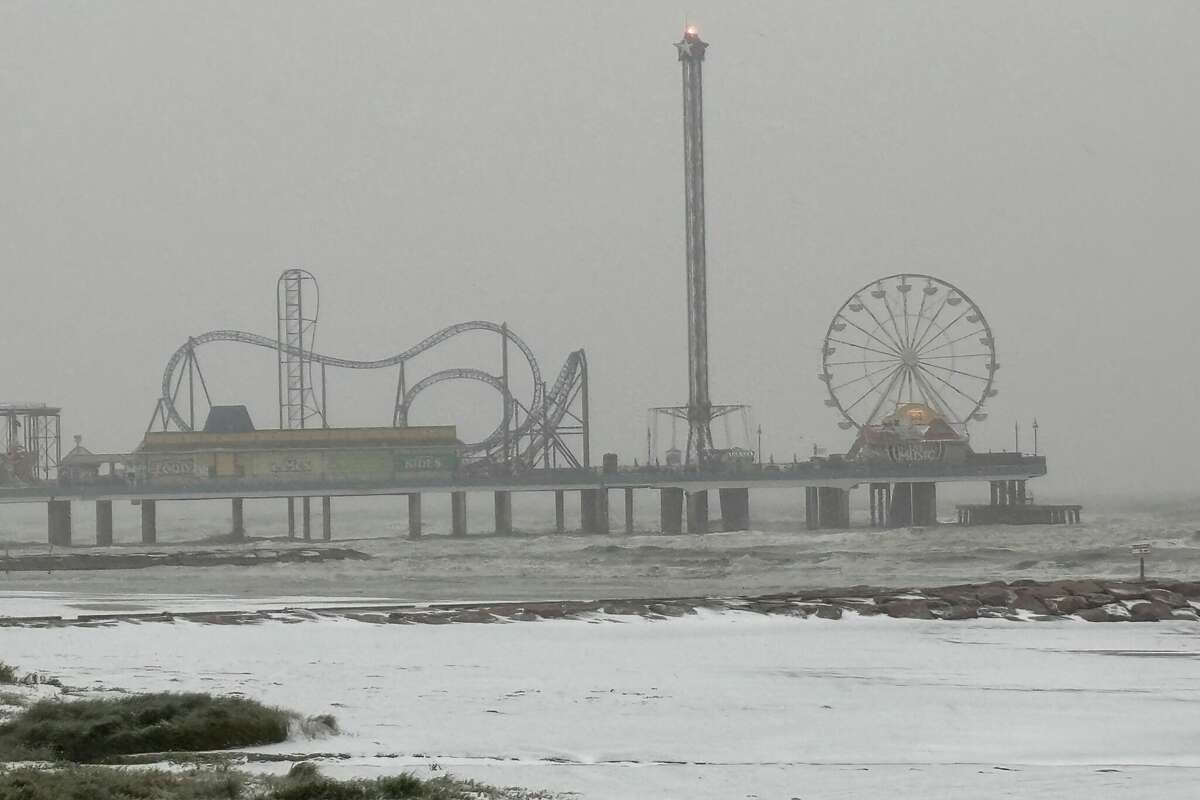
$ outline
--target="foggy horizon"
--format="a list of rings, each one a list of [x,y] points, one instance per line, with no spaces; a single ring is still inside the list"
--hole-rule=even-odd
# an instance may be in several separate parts
[[[397,353],[443,326],[475,318],[507,323],[529,343],[551,379],[571,350],[586,348],[591,369],[592,451],[643,457],[647,407],[687,402],[679,76],[673,48],[683,17],[673,4],[576,5],[522,2],[487,8],[454,2],[408,7],[371,3],[48,5],[12,2],[0,9],[0,92],[5,110],[0,201],[6,224],[5,383],[0,398],[62,405],[64,451],[76,432],[93,451],[130,451],[142,439],[168,358],[189,336],[224,327],[274,336],[274,281],[289,266],[310,269],[322,285],[317,351],[366,360]],[[710,345],[713,401],[750,403],[764,431],[764,455],[805,458],[815,443],[837,453],[851,445],[818,380],[822,335],[843,300],[867,282],[898,272],[929,273],[959,286],[988,314],[1001,366],[988,420],[971,427],[976,450],[1012,449],[1014,421],[1028,452],[1033,418],[1050,465],[1042,493],[1068,499],[1093,493],[1194,495],[1185,458],[1200,442],[1188,403],[1200,387],[1193,369],[1195,278],[1184,274],[1194,237],[1197,116],[1188,93],[1200,64],[1189,40],[1200,14],[1192,3],[1086,3],[918,6],[764,3],[745,9],[702,1],[686,9],[710,47],[704,71]],[[249,403],[258,427],[274,426],[274,356],[222,345],[200,355],[216,383],[214,401]],[[332,423],[389,425],[395,375],[329,373]],[[413,422],[458,424],[465,437],[495,426],[499,402],[491,391],[452,384],[425,398]],[[429,360],[409,381],[446,366],[496,367],[491,340],[461,344]]]

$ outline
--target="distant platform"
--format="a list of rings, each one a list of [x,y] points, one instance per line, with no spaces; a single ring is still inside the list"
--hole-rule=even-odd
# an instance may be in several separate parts
[[[1043,505],[1026,503],[1005,505],[957,505],[959,525],[981,525],[1004,524],[1022,525],[1033,524],[1078,524],[1081,520],[1082,505]]]

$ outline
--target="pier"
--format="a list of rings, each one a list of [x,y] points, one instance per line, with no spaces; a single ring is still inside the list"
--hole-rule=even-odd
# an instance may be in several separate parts
[[[113,543],[112,502],[132,502],[140,506],[141,542],[156,544],[159,507],[171,501],[212,500],[230,502],[230,536],[235,540],[245,537],[244,499],[281,499],[289,508],[289,536],[312,540],[311,512],[302,511],[320,497],[321,539],[332,540],[335,529],[332,513],[334,497],[397,496],[407,510],[408,536],[419,539],[423,534],[422,510],[428,498],[446,497],[451,510],[451,536],[467,536],[467,493],[492,494],[496,534],[512,533],[512,493],[517,492],[551,494],[555,531],[565,532],[565,507],[569,493],[578,495],[582,533],[632,532],[634,499],[639,492],[659,493],[660,530],[666,533],[704,533],[719,520],[719,531],[746,530],[753,525],[750,490],[793,491],[809,529],[849,528],[850,494],[863,486],[875,497],[892,497],[890,507],[873,515],[871,523],[879,527],[935,524],[937,483],[1023,481],[1046,474],[1045,457],[979,454],[964,464],[866,464],[819,461],[728,471],[630,467],[613,471],[581,469],[538,470],[523,474],[445,476],[383,481],[254,481],[213,478],[153,486],[118,482],[0,489],[0,504],[45,503],[47,510],[48,542],[61,546],[72,545],[72,505],[95,503],[98,546]],[[623,500],[623,515],[615,528],[611,521],[613,496]],[[293,510],[301,508],[300,526]]]

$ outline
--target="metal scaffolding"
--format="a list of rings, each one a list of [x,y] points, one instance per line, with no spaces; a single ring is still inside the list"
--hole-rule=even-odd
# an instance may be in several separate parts
[[[61,458],[61,409],[42,403],[0,403],[0,418],[3,422],[3,434],[5,438],[3,445],[4,462],[0,467],[0,482],[33,483],[56,479]]]

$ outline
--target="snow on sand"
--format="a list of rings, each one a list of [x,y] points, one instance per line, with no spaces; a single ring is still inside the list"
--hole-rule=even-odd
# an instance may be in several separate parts
[[[329,773],[371,775],[436,765],[481,780],[581,793],[584,798],[998,797],[1115,789],[1124,796],[1191,797],[1200,772],[1200,648],[1196,623],[1093,624],[1070,621],[1025,624],[992,619],[953,623],[848,617],[841,622],[704,611],[696,616],[654,622],[635,618],[484,625],[379,625],[343,620],[232,626],[168,623],[1,630],[0,653],[5,661],[58,674],[69,686],[238,692],[308,714],[335,713],[346,732],[332,739],[290,742],[263,750],[287,753],[346,753],[350,758],[327,761]]]

